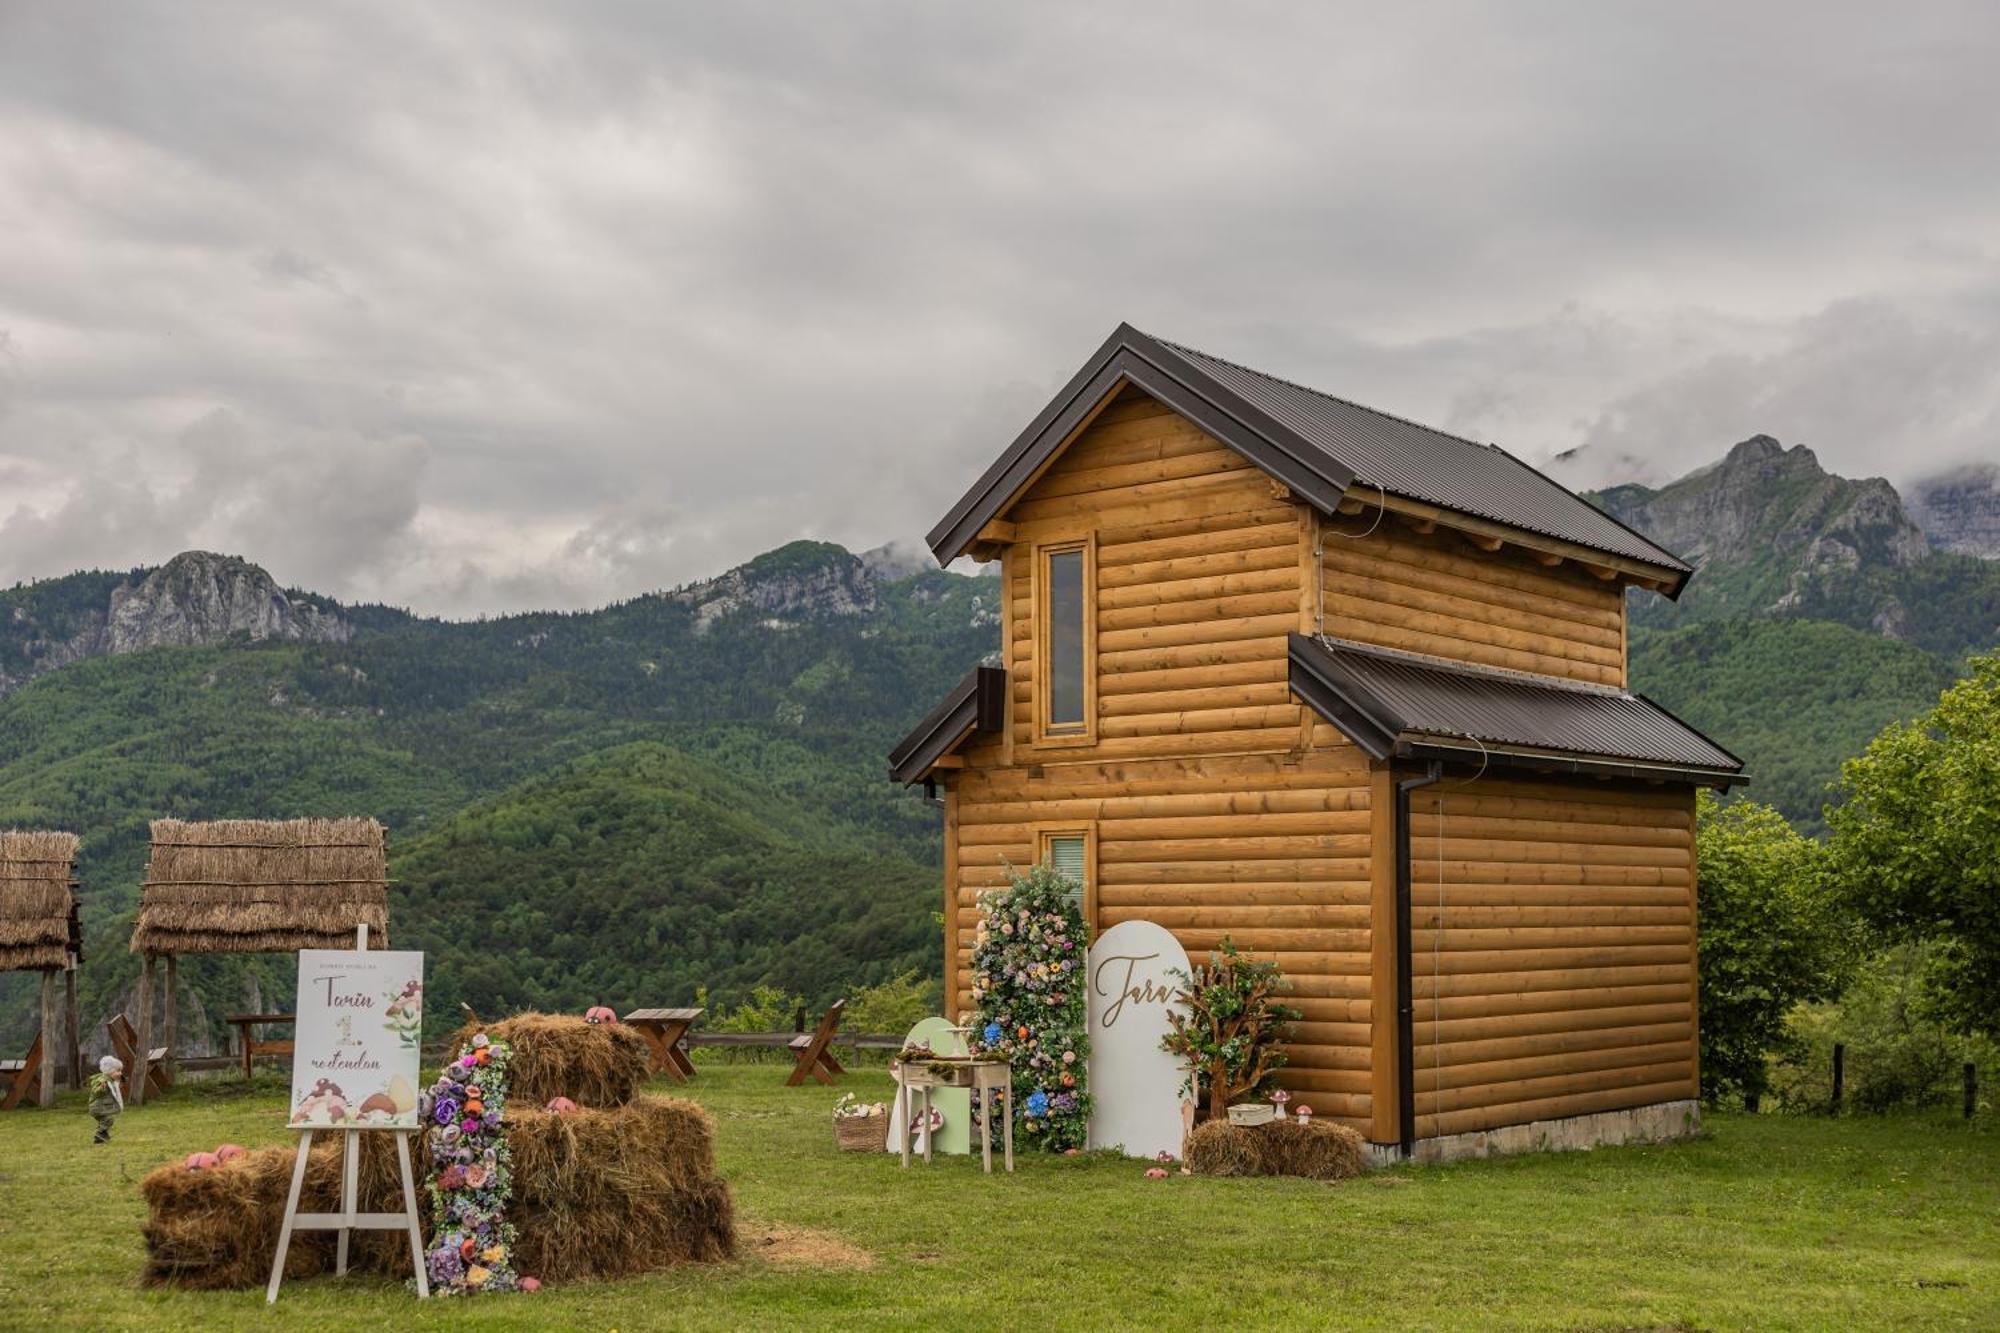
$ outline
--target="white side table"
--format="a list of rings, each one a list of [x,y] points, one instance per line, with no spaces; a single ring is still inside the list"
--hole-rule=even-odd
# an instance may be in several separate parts
[[[905,1130],[901,1147],[902,1165],[907,1169],[911,1160],[908,1126],[929,1123],[933,1088],[952,1087],[968,1089],[981,1117],[983,1170],[992,1172],[992,1121],[996,1112],[1002,1116],[1002,1134],[1005,1171],[1013,1172],[1011,1096],[1011,1068],[1005,1060],[940,1058],[930,1061],[899,1061],[892,1063]],[[932,1159],[930,1134],[925,1134],[923,1158],[927,1163]],[[913,1094],[920,1093],[921,1110],[915,1109]]]

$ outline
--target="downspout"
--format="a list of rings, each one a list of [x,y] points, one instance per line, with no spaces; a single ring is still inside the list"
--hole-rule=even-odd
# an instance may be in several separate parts
[[[1410,792],[1439,782],[1443,775],[1443,764],[1433,759],[1422,776],[1399,779],[1395,793],[1397,977],[1399,1152],[1404,1159],[1412,1156],[1415,1140],[1414,1077],[1414,1007],[1412,973],[1412,874],[1410,832],[1411,814]]]

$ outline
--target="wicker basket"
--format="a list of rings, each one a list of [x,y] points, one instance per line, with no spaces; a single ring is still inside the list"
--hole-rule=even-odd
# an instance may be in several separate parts
[[[833,1122],[837,1144],[840,1150],[852,1152],[883,1152],[887,1146],[889,1117],[886,1113],[856,1117],[835,1117]]]

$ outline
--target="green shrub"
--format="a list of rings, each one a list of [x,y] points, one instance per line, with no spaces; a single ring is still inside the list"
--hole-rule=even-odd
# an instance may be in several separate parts
[[[942,986],[938,980],[921,977],[912,969],[883,983],[852,992],[843,1013],[842,1030],[858,1034],[902,1036],[923,1019],[937,1015],[940,1011]]]
[[[1838,1001],[1799,1006],[1787,1019],[1788,1051],[1772,1068],[1771,1088],[1783,1110],[1824,1111],[1830,1105],[1833,1045],[1844,1044],[1844,1106],[1866,1112],[1958,1105],[1962,1094],[1962,1069],[1967,1060],[1991,1070],[2000,1056],[1991,1042],[1957,1035],[1940,1011],[1939,974],[1936,946],[1900,946],[1869,957],[1856,969]]]

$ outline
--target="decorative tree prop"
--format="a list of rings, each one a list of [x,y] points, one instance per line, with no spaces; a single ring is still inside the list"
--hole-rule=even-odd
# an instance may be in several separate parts
[[[518,1284],[511,1257],[516,1228],[504,1216],[512,1195],[512,1157],[501,1123],[509,1086],[510,1047],[480,1034],[450,1063],[424,1098],[425,1117],[434,1125],[430,1133],[432,1172],[429,1184],[434,1232],[426,1259],[434,1291],[443,1295],[514,1290]]]
[[[1289,987],[1276,964],[1243,957],[1227,936],[1205,965],[1195,964],[1189,973],[1174,972],[1183,989],[1177,998],[1187,1009],[1170,1011],[1171,1030],[1161,1043],[1165,1050],[1186,1062],[1190,1072],[1182,1090],[1197,1102],[1206,1094],[1211,1119],[1224,1120],[1231,1100],[1261,1091],[1287,1059],[1278,1046],[1289,1034],[1288,1024],[1299,1019],[1300,1012],[1276,1001],[1276,995]]]
[[[1027,1140],[1054,1152],[1085,1146],[1088,1122],[1086,997],[1083,978],[1087,941],[1073,882],[1046,865],[1013,877],[1010,887],[983,896],[972,958],[972,993],[977,1015],[971,1046],[974,1053],[1006,1057],[1012,1067],[1011,1111]]]

